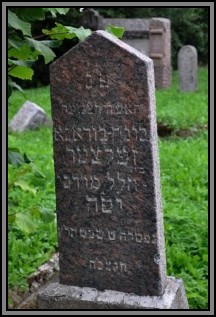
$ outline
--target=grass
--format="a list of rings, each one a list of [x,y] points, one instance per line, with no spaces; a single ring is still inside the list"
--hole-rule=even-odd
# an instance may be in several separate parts
[[[198,75],[198,85],[196,93],[190,92],[182,92],[178,91],[178,79],[177,72],[174,72],[172,86],[167,89],[160,89],[156,90],[157,116],[157,120],[174,128],[189,128],[195,126],[206,125],[208,122],[208,72],[207,68],[199,68]]]
[[[175,138],[163,140],[160,140],[160,151],[161,179],[165,228],[166,248],[168,275],[183,278],[190,307],[202,309],[207,307],[208,273],[208,203],[207,182],[208,178],[207,171],[208,167],[207,138],[207,132],[203,132],[195,137],[186,139]]]
[[[159,139],[162,190],[166,244],[167,268],[168,275],[183,278],[189,302],[190,309],[208,309],[208,194],[207,190],[208,180],[207,170],[208,166],[208,135],[206,130],[199,130],[196,134],[188,138],[171,137]],[[39,170],[44,174],[45,178],[41,179],[29,174],[27,175],[28,181],[36,190],[36,195],[17,188],[12,193],[13,204],[10,208],[17,211],[27,210],[35,206],[41,206],[55,210],[54,169],[53,164],[52,135],[51,128],[45,127],[35,131],[27,131],[20,134],[9,134],[9,146],[18,147],[22,152],[26,152],[34,161]],[[37,230],[28,235],[23,233],[17,228],[9,229],[8,255],[9,287],[27,288],[27,276],[41,264],[48,259],[57,246],[56,225],[55,221],[46,224],[39,221]],[[207,68],[200,68],[199,73],[199,83],[198,90],[193,93],[183,93],[178,92],[177,73],[174,72],[172,88],[156,91],[157,111],[157,120],[178,129],[208,124],[208,96],[207,92],[208,80]],[[27,98],[41,106],[51,117],[49,87],[26,90]],[[25,101],[20,93],[14,93],[10,100],[8,115],[9,121]]]

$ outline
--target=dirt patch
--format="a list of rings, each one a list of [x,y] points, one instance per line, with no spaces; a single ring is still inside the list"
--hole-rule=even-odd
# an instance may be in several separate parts
[[[158,122],[157,124],[157,128],[158,136],[161,137],[177,136],[180,137],[185,138],[193,136],[197,133],[202,130],[208,130],[208,125],[197,125],[193,127],[186,129],[175,129],[172,127],[168,125]]]

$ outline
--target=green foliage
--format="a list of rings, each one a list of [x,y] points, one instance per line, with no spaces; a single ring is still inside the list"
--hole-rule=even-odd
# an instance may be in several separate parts
[[[125,30],[123,27],[119,27],[111,25],[110,25],[106,27],[106,31],[109,33],[111,33],[111,34],[116,36],[118,38],[122,38]]]
[[[208,137],[207,132],[202,132],[195,137],[186,139],[174,138],[160,140],[160,155],[161,175],[163,204],[165,224],[166,250],[168,275],[183,278],[189,303],[191,308],[202,309],[207,308],[208,270],[208,214],[207,212],[208,206]]]
[[[11,97],[14,87],[19,89],[19,85],[12,85],[11,77],[13,77],[24,80],[31,80],[33,76],[34,72],[32,68],[33,63],[37,60],[39,55],[43,56],[46,64],[52,61],[56,56],[52,49],[62,44],[62,40],[69,38],[77,37],[81,41],[91,34],[91,30],[86,30],[82,27],[76,28],[70,26],[66,27],[61,24],[56,23],[57,26],[50,31],[43,28],[43,34],[36,38],[32,37],[32,31],[33,22],[39,20],[44,20],[48,12],[53,18],[57,18],[57,14],[63,15],[68,14],[69,8],[11,8],[8,12],[8,87],[8,97]],[[44,40],[37,40],[40,36],[44,37]],[[47,40],[47,36],[56,40]]]
[[[91,33],[91,30],[89,29],[84,29],[83,27],[77,28],[69,26],[65,26],[59,23],[55,23],[56,25],[56,27],[55,27],[50,30],[42,29],[42,32],[47,35],[49,35],[51,39],[63,40],[64,39],[71,39],[75,37],[77,37],[80,41],[84,41]]]
[[[10,27],[16,30],[20,30],[23,34],[24,35],[31,36],[31,24],[27,22],[22,21],[17,15],[9,10],[8,13],[8,23]]]

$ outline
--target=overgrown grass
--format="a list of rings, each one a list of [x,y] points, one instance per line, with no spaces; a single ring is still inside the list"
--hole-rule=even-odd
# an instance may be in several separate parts
[[[207,131],[201,131],[192,137],[185,139],[174,137],[159,140],[162,191],[165,228],[167,264],[168,275],[183,278],[189,302],[190,309],[208,309],[208,303],[208,222],[207,163],[208,154],[207,149]],[[13,191],[12,199],[14,204],[11,208],[16,211],[27,210],[33,206],[42,206],[55,210],[54,170],[53,165],[52,132],[47,126],[36,131],[29,131],[18,134],[9,134],[9,145],[17,147],[23,152],[27,153],[34,161],[36,165],[45,176],[45,179],[38,179],[32,176],[28,176],[28,180],[37,190],[36,195],[17,189]],[[25,235],[15,228],[9,231],[8,253],[9,257],[9,287],[27,287],[26,277],[41,264],[46,261],[57,245],[56,226],[55,222],[47,224],[38,222],[38,229],[29,235]],[[173,84],[170,89],[156,91],[158,121],[168,124],[175,128],[187,128],[208,123],[207,110],[208,105],[207,98],[207,69],[203,68],[199,70],[199,85],[196,93],[182,93],[178,91],[177,76],[175,72]],[[50,117],[51,112],[50,107],[49,87],[45,87],[26,91],[27,98],[43,107]],[[15,114],[25,100],[20,93],[14,93],[10,101],[9,112],[9,120]]]

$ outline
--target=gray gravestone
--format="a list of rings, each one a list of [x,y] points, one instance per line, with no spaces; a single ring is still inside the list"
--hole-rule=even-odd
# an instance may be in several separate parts
[[[197,71],[198,65],[197,56],[197,52],[196,48],[190,45],[184,45],[180,50],[178,54],[178,64],[179,84],[179,89],[182,91],[195,91],[197,87]]]
[[[9,127],[12,131],[17,132],[22,132],[27,129],[35,129],[46,122],[47,121],[47,117],[45,111],[35,103],[28,101],[26,101],[13,118],[10,122]]]
[[[126,43],[142,53],[148,56],[153,60],[155,76],[155,88],[165,88],[170,87],[172,79],[171,50],[171,24],[169,19],[161,18],[153,18],[149,19],[141,18],[104,18],[96,11],[92,9],[88,9],[84,11],[81,21],[81,25],[91,28],[93,30],[105,30],[110,25],[112,25],[125,28],[122,40]]]
[[[187,302],[181,281],[169,279],[166,275],[166,270],[162,212],[161,205],[160,183],[155,112],[155,96],[153,63],[151,59],[104,31],[96,31],[87,40],[72,49],[51,65],[50,72],[52,104],[52,112],[54,127],[54,154],[56,181],[56,198],[58,221],[60,269],[59,282],[53,282],[38,298],[39,308],[54,307],[77,308],[112,308],[139,307],[146,309],[155,305],[155,308],[170,308],[176,306],[187,309]],[[172,295],[168,301],[167,294]]]

